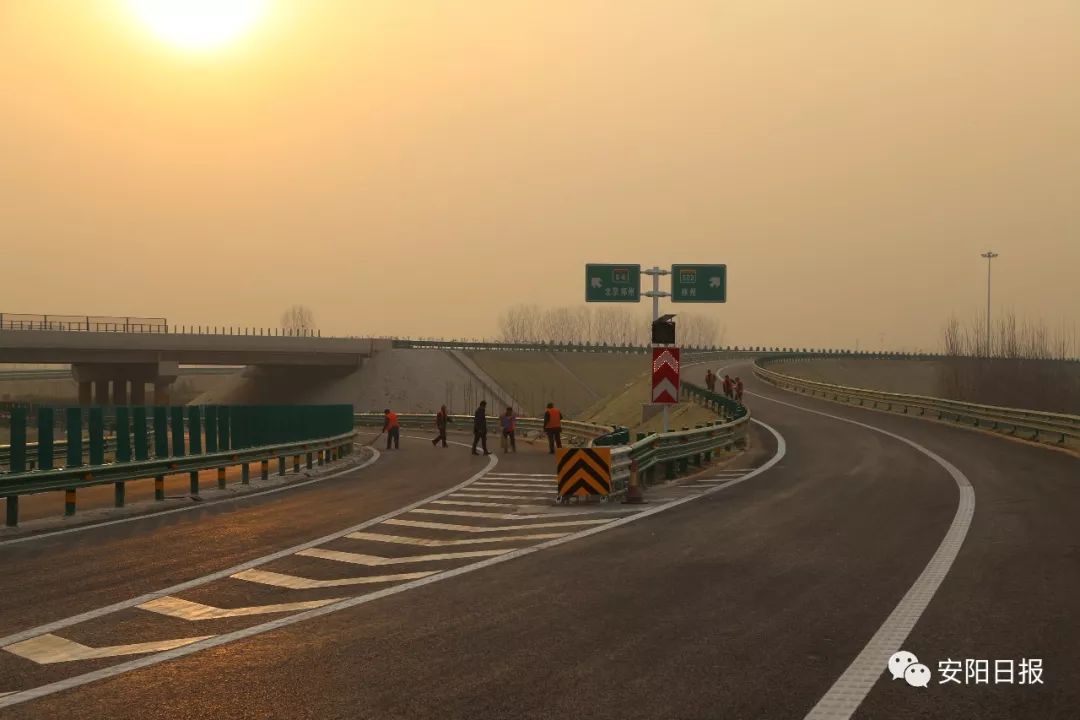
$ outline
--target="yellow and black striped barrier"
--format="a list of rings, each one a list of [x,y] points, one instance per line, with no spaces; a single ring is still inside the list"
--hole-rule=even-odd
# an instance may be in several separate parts
[[[611,492],[611,448],[561,448],[556,453],[557,467],[558,495],[563,498],[594,495],[607,497]]]

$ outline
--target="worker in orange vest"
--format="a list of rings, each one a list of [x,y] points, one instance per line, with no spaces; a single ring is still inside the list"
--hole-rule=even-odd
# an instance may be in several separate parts
[[[383,432],[387,432],[387,441],[386,448],[389,450],[393,444],[394,449],[399,449],[400,439],[400,431],[398,418],[397,414],[388,409],[384,409],[384,415],[385,419],[384,423]]]
[[[552,402],[549,402],[544,417],[544,430],[547,435],[549,444],[549,454],[555,454],[555,448],[562,448],[561,439],[561,412],[556,408]]]

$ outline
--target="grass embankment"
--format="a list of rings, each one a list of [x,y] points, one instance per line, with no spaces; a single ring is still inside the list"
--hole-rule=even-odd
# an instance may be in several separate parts
[[[663,422],[662,413],[642,423],[642,406],[645,398],[649,397],[651,385],[651,375],[646,371],[625,384],[623,388],[610,396],[594,404],[583,412],[581,419],[604,424],[620,425],[630,428],[632,434],[640,432],[648,433],[661,431]],[[675,430],[715,421],[718,417],[708,409],[692,403],[681,403],[670,408],[669,415],[669,429]]]

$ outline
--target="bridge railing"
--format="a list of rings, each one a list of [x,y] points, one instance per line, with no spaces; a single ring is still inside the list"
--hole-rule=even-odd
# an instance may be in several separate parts
[[[225,468],[240,465],[243,483],[249,483],[250,463],[259,460],[263,479],[267,478],[269,460],[277,456],[279,475],[284,475],[286,457],[293,456],[294,471],[300,471],[300,456],[306,455],[306,467],[311,468],[316,454],[320,465],[349,452],[355,435],[350,404],[318,406],[225,406],[153,407],[152,428],[148,428],[146,407],[116,407],[117,433],[111,445],[115,455],[107,462],[102,408],[92,408],[85,414],[82,408],[64,408],[62,413],[67,420],[67,439],[60,457],[52,437],[54,408],[39,408],[39,441],[35,444],[27,443],[25,410],[17,407],[12,414],[12,442],[8,449],[10,472],[0,472],[0,495],[6,499],[7,525],[19,524],[19,496],[57,490],[65,490],[65,515],[75,514],[76,492],[80,488],[113,483],[116,507],[124,507],[126,481],[155,478],[155,500],[164,500],[164,476],[188,471],[191,495],[199,495],[199,470],[218,469],[218,487],[225,488]],[[36,450],[38,470],[27,469],[29,450]],[[84,435],[83,415],[87,415],[88,433]],[[66,463],[61,467],[52,467],[59,459]],[[89,444],[89,460],[83,450]]]
[[[754,372],[757,377],[779,388],[842,403],[964,425],[975,428],[1002,433],[1039,442],[1068,447],[1080,447],[1080,416],[994,406],[909,394],[885,392],[808,380],[784,374],[768,369],[767,365],[781,360],[789,362],[792,358],[762,359],[755,363]]]

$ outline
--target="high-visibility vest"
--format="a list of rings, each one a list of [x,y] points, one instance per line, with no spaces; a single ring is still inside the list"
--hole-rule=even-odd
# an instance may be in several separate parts
[[[555,408],[547,408],[548,419],[545,425],[545,430],[556,430],[561,429],[561,412]]]
[[[388,430],[400,427],[399,426],[397,414],[392,411],[386,415],[387,427]]]

